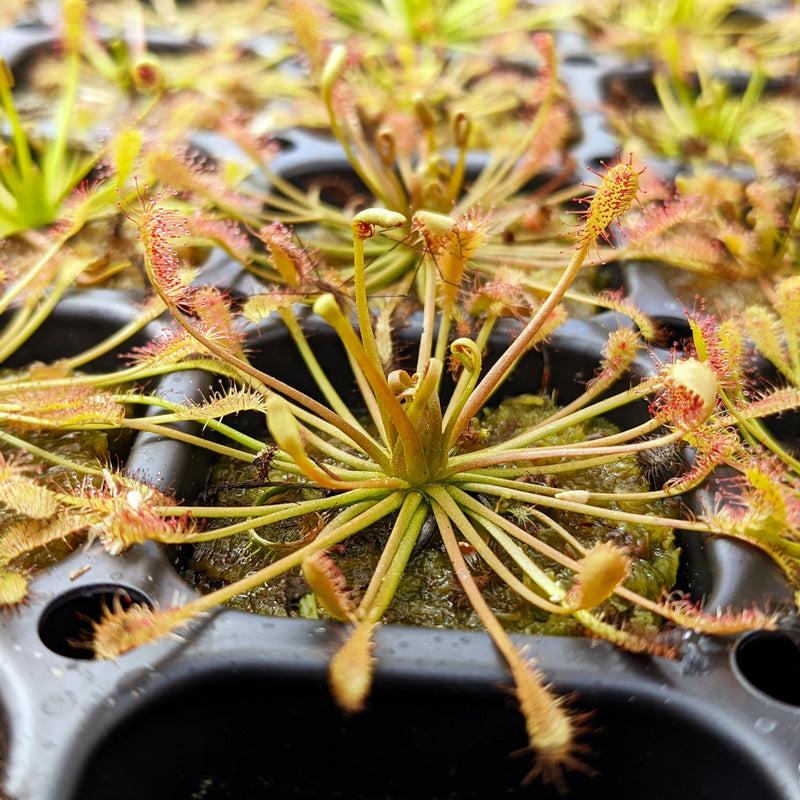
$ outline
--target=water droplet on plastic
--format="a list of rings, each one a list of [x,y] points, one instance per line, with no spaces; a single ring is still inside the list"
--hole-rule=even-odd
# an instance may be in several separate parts
[[[73,692],[68,691],[63,693],[50,695],[43,700],[41,704],[41,708],[44,713],[50,715],[60,714],[76,704],[76,698]]]
[[[774,731],[777,726],[777,721],[766,717],[760,717],[755,720],[754,726],[755,730],[761,733],[768,734]]]

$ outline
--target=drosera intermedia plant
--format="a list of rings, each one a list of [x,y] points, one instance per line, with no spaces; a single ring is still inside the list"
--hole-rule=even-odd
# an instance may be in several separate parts
[[[104,154],[104,148],[99,147],[89,154],[73,149],[71,137],[78,115],[77,102],[87,10],[84,0],[67,0],[64,4],[64,20],[62,82],[52,134],[32,133],[27,120],[20,116],[12,91],[15,81],[8,64],[0,58],[0,108],[10,131],[10,140],[0,163],[0,234],[5,237],[51,224],[61,216],[65,199],[87,176]]]
[[[96,360],[114,354],[164,311],[158,296],[105,337],[73,355],[4,371],[0,377],[0,467],[3,530],[0,539],[0,607],[13,607],[27,600],[29,579],[37,570],[62,556],[82,538],[99,538],[111,552],[119,552],[128,543],[144,540],[138,529],[152,530],[154,525],[183,530],[190,520],[173,521],[157,516],[148,517],[139,507],[142,498],[161,503],[175,502],[148,486],[114,472],[114,463],[125,450],[125,435],[113,447],[105,433],[148,426],[145,419],[126,419],[126,394],[171,369],[164,357],[152,357],[146,348],[136,354],[129,365],[106,372],[83,371]],[[15,353],[14,319],[0,336],[0,343]],[[180,346],[165,331],[163,345]],[[118,531],[109,539],[104,531],[112,529]]]
[[[541,31],[531,36],[528,51],[537,63],[521,84],[515,77],[497,105],[468,79],[469,69],[454,67],[455,76],[440,75],[416,86],[404,86],[405,63],[379,54],[360,55],[341,44],[330,49],[320,69],[317,98],[325,111],[327,128],[340,145],[359,188],[349,202],[381,206],[409,217],[418,211],[429,211],[459,219],[483,220],[485,242],[472,256],[472,278],[483,286],[494,281],[516,282],[522,292],[537,297],[546,296],[557,279],[563,261],[561,236],[566,219],[565,208],[575,195],[574,164],[567,149],[574,132],[571,102],[558,79],[558,61],[552,35]],[[265,203],[327,265],[335,266],[344,280],[352,280],[352,266],[348,263],[351,216],[321,200],[319,186],[312,181],[310,189],[300,188],[267,164],[261,166],[271,189]],[[420,273],[421,250],[410,245],[406,229],[387,231],[366,243],[370,264],[366,279],[371,295],[405,296]],[[568,298],[607,308],[609,298],[590,296],[588,278],[570,289]],[[253,268],[269,280],[275,280],[274,264],[255,256]],[[412,49],[421,61],[428,50],[416,41]]]
[[[615,543],[600,540],[588,548],[550,517],[555,510],[696,533],[729,533],[702,520],[662,518],[638,512],[635,503],[684,493],[706,475],[689,470],[673,485],[634,494],[555,490],[539,479],[554,470],[580,470],[683,440],[712,421],[717,404],[717,376],[708,364],[698,359],[676,361],[634,387],[602,399],[598,396],[624,372],[637,347],[636,334],[625,328],[611,334],[604,371],[582,396],[538,426],[489,446],[459,447],[473,419],[512,372],[520,357],[543,336],[555,309],[604,229],[627,210],[637,194],[638,172],[623,161],[610,168],[591,199],[570,260],[558,284],[492,368],[482,373],[482,337],[448,339],[452,319],[442,318],[436,333],[436,295],[442,288],[434,257],[426,253],[423,333],[413,375],[398,369],[386,372],[379,357],[364,276],[363,243],[379,230],[407,224],[402,213],[368,208],[353,219],[355,323],[333,294],[319,296],[313,310],[333,327],[351,362],[371,424],[365,426],[330,385],[291,313],[283,312],[304,360],[316,378],[325,401],[318,401],[256,368],[191,316],[189,296],[169,280],[169,263],[154,263],[160,248],[146,247],[145,259],[152,282],[184,330],[218,360],[217,372],[234,376],[241,388],[187,407],[153,397],[137,399],[162,407],[166,413],[147,419],[152,428],[180,419],[199,419],[234,440],[233,448],[208,442],[212,448],[261,465],[265,474],[288,476],[313,495],[252,507],[151,506],[143,497],[140,508],[158,516],[237,517],[242,519],[217,529],[168,536],[170,542],[192,543],[325,513],[324,523],[297,547],[248,577],[178,607],[161,609],[137,604],[108,610],[95,627],[92,645],[98,658],[116,658],[132,648],[186,625],[190,620],[239,594],[299,566],[328,613],[350,625],[350,634],[330,664],[330,682],[334,697],[348,712],[362,709],[372,685],[374,632],[393,596],[427,520],[432,517],[462,589],[510,668],[535,762],[525,781],[540,777],[564,786],[564,770],[582,769],[581,716],[546,687],[544,678],[510,638],[484,598],[462,549],[469,548],[529,603],[554,615],[574,615],[589,632],[633,651],[668,654],[673,649],[657,637],[618,627],[596,611],[612,594],[679,625],[719,634],[774,625],[774,618],[757,611],[706,614],[683,598],[649,599],[626,587],[632,557]],[[385,518],[392,527],[372,577],[357,603],[347,591],[327,551]],[[654,416],[640,425],[586,442],[552,446],[541,443],[550,433],[653,395]],[[247,408],[264,412],[274,445],[267,446],[219,421],[227,413]],[[528,506],[542,528],[555,533],[562,545],[553,546],[496,510],[507,500]],[[453,221],[439,215],[417,214],[414,223],[423,235],[435,227],[441,236]],[[537,553],[572,574],[569,585],[556,582],[533,559]],[[442,392],[447,358],[460,369],[450,400],[444,403]],[[163,434],[200,442],[194,437],[165,429]],[[511,570],[498,552],[510,558]]]
[[[540,29],[567,15],[567,11],[556,4],[546,4],[534,7],[518,2],[511,2],[496,6],[487,5],[479,0],[464,0],[454,3],[421,3],[408,0],[401,2],[375,4],[361,1],[352,3],[330,0],[327,4],[333,13],[346,24],[351,31],[367,34],[378,43],[396,43],[399,38],[404,43],[423,41],[435,48],[470,52],[485,44],[485,37],[518,34]]]
[[[130,477],[115,473],[113,448],[107,447],[105,431],[152,430],[146,419],[131,416],[126,406],[130,394],[139,399],[145,386],[166,372],[205,366],[196,340],[165,327],[148,344],[130,352],[127,363],[102,371],[130,342],[152,336],[166,307],[157,293],[126,300],[134,305],[129,314],[111,314],[107,332],[95,338],[89,323],[69,333],[86,347],[73,352],[73,340],[67,341],[64,357],[53,358],[52,342],[45,350],[46,362],[25,363],[23,346],[38,335],[29,352],[40,353],[46,336],[39,326],[64,324],[57,307],[84,274],[102,254],[76,240],[85,217],[76,211],[77,219],[67,218],[41,238],[49,245],[34,263],[17,264],[5,274],[0,299],[4,325],[0,329],[0,364],[11,358],[20,366],[0,372],[0,477],[2,481],[3,530],[0,539],[0,606],[10,607],[26,601],[30,575],[55,558],[88,533],[115,552],[145,538],[145,532],[161,525],[164,537],[170,527],[178,538],[191,522],[146,514],[140,500],[163,505],[175,502]],[[153,208],[140,193],[141,211],[148,215],[150,230],[137,230],[170,268],[178,286],[191,278],[195,271],[167,245],[189,232],[175,209]],[[193,311],[210,332],[235,352],[237,332],[228,326],[227,309],[218,290],[206,286],[193,294]],[[136,207],[114,194],[113,210],[125,221],[116,203],[124,207],[126,216],[137,216]],[[99,292],[98,297],[118,306],[123,295]],[[104,532],[109,528],[118,531],[109,539]],[[44,553],[53,548],[53,558]]]
[[[800,313],[800,281],[794,275],[777,283],[771,296],[772,309],[753,304],[731,318],[720,319],[701,308],[691,315],[692,351],[711,365],[718,377],[720,406],[711,427],[686,439],[697,451],[696,461],[708,472],[719,467],[722,474],[717,504],[708,514],[709,519],[730,528],[735,528],[740,539],[753,542],[772,556],[789,575],[796,569],[797,538],[800,533],[800,468],[796,422],[800,401],[798,382],[798,320]],[[764,372],[765,359],[776,369],[776,377]],[[770,424],[778,417],[778,432]],[[788,415],[788,421],[781,424],[780,415]],[[747,450],[741,447],[742,440],[748,444]]]
[[[4,126],[3,157],[0,161],[0,234],[7,258],[2,267],[37,273],[54,261],[67,244],[79,251],[81,260],[100,262],[93,279],[101,283],[123,258],[116,258],[105,245],[119,240],[117,193],[132,201],[137,193],[131,179],[135,172],[143,183],[170,185],[190,197],[195,213],[190,216],[196,239],[221,243],[233,251],[235,220],[253,222],[260,203],[233,190],[242,177],[231,163],[224,174],[186,140],[200,128],[214,126],[221,135],[240,139],[254,158],[267,158],[267,148],[245,133],[245,123],[228,108],[211,108],[199,101],[186,87],[143,86],[136,76],[146,72],[148,52],[132,57],[125,66],[116,63],[110,53],[116,52],[113,39],[101,42],[87,0],[64,0],[59,33],[48,53],[52,59],[51,79],[40,87],[38,69],[21,60],[12,67],[0,56],[0,118]],[[88,91],[90,100],[81,95],[89,76],[97,74],[103,80],[102,91]],[[50,94],[43,111],[31,105],[28,95]],[[129,73],[136,88],[129,98],[127,89],[117,84]],[[129,31],[131,39],[143,44],[146,38],[144,30]],[[89,283],[90,266],[81,281]],[[227,217],[224,222],[217,219],[222,212]],[[30,250],[30,265],[24,258]]]
[[[626,239],[618,251],[607,255],[607,260],[644,260],[661,262],[695,274],[724,279],[736,286],[765,279],[776,280],[793,273],[797,260],[796,235],[800,205],[800,193],[788,177],[797,167],[800,160],[797,148],[784,148],[772,153],[764,150],[752,152],[754,175],[744,178],[708,170],[692,175],[678,175],[673,184],[656,185],[649,200],[626,227]]]
[[[784,278],[775,284],[769,297],[770,305],[754,305],[747,308],[742,315],[744,329],[757,348],[774,366],[783,379],[794,389],[800,389],[800,276],[794,275]]]
[[[746,163],[754,150],[768,149],[793,126],[794,101],[779,77],[785,70],[780,54],[766,45],[779,25],[786,31],[792,28],[790,9],[770,20],[770,13],[754,5],[748,8],[730,0],[703,2],[679,0],[655,3],[608,2],[587,4],[580,14],[584,25],[600,46],[622,51],[634,59],[645,59],[651,67],[647,75],[658,103],[641,102],[642,94],[628,88],[624,72],[610,82],[610,95],[619,97],[608,120],[619,131],[627,147],[677,159],[698,168],[711,162],[730,165]]]
[[[83,0],[64,0],[62,30],[58,45],[57,93],[48,107],[48,119],[40,120],[17,94],[10,66],[0,58],[0,114],[7,134],[0,166],[0,258],[2,262],[0,312],[3,316],[0,334],[0,362],[4,362],[35,333],[69,291],[88,286],[143,287],[141,274],[134,264],[139,255],[129,245],[117,204],[119,194],[134,196],[132,173],[142,154],[145,136],[134,115],[117,120],[112,130],[100,131],[100,121],[80,106],[79,87],[86,54],[84,45],[91,39],[87,5]],[[91,128],[91,145],[77,141],[77,131],[88,123]],[[140,327],[159,314],[158,302],[150,306],[151,313],[140,319]]]

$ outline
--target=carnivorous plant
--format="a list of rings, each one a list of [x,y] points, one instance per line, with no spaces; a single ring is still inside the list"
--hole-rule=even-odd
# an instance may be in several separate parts
[[[460,447],[469,436],[470,422],[513,370],[521,355],[543,336],[564,293],[610,222],[623,214],[637,194],[638,172],[623,161],[610,168],[591,199],[570,258],[555,289],[533,312],[521,332],[489,370],[482,370],[482,349],[494,318],[490,310],[478,336],[450,338],[454,320],[445,314],[436,321],[437,297],[452,288],[440,274],[442,256],[464,258],[463,238],[475,233],[468,224],[431,212],[418,212],[412,223],[430,243],[424,259],[423,331],[414,372],[385,368],[378,352],[365,278],[364,242],[380,231],[406,225],[404,215],[385,209],[367,209],[353,217],[354,277],[352,301],[330,293],[317,297],[313,310],[333,328],[348,354],[370,421],[366,426],[332,387],[302,333],[288,296],[256,297],[246,303],[243,313],[254,320],[275,309],[286,323],[325,400],[316,400],[250,364],[215,296],[190,290],[176,274],[168,239],[172,224],[151,200],[138,216],[150,280],[184,331],[161,351],[168,360],[174,342],[177,363],[202,366],[234,379],[236,387],[196,404],[182,405],[132,391],[124,402],[158,405],[164,412],[137,424],[259,465],[268,486],[272,475],[285,476],[309,492],[286,502],[272,493],[266,505],[225,508],[173,505],[129,487],[109,473],[107,484],[138,524],[128,529],[101,523],[95,528],[108,549],[118,551],[146,538],[183,545],[246,531],[269,548],[269,524],[314,516],[322,522],[285,554],[243,579],[174,608],[153,608],[140,604],[109,609],[96,625],[92,645],[97,657],[112,658],[189,623],[196,616],[298,566],[327,612],[348,624],[351,633],[330,663],[330,683],[337,702],[348,711],[361,710],[371,687],[373,634],[392,599],[427,520],[432,517],[462,589],[509,665],[535,763],[528,776],[563,783],[565,769],[582,769],[580,736],[583,720],[545,686],[544,679],[512,641],[482,595],[464,552],[468,550],[531,604],[554,615],[574,615],[590,633],[637,652],[671,653],[658,637],[617,626],[596,611],[613,594],[674,623],[717,634],[774,625],[775,617],[757,610],[705,612],[681,597],[646,598],[626,586],[633,558],[620,546],[605,540],[586,547],[551,517],[557,510],[691,532],[739,536],[764,548],[796,579],[795,545],[773,532],[768,542],[719,515],[706,519],[671,519],[640,512],[637,502],[684,494],[707,476],[711,459],[706,457],[659,489],[634,493],[559,491],[542,479],[556,470],[576,470],[685,441],[738,441],[729,456],[746,446],[717,418],[719,377],[711,361],[696,357],[666,363],[654,376],[601,400],[599,395],[623,373],[637,347],[637,336],[625,327],[611,334],[602,370],[580,398],[537,426],[488,446]],[[386,518],[392,527],[369,585],[355,602],[327,551]],[[542,443],[548,433],[650,396],[653,416],[645,423],[585,442],[554,446]],[[264,412],[273,445],[234,431],[222,417],[244,409]],[[555,547],[501,512],[510,501],[528,509],[542,530],[555,531],[562,544]],[[182,419],[199,420],[232,440],[232,447],[169,429],[164,424]],[[534,553],[566,569],[573,576],[568,584],[555,581],[534,561]],[[237,517],[241,519],[209,531],[195,526],[197,517]],[[459,373],[449,402],[441,394],[448,360]]]

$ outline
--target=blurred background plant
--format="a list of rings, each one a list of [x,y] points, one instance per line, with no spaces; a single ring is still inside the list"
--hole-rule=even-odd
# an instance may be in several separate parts
[[[633,149],[646,160],[651,156],[669,159],[670,163],[700,171],[715,162],[732,167],[763,166],[766,153],[776,153],[775,165],[782,164],[777,154],[788,146],[795,152],[793,163],[797,164],[795,125],[797,114],[796,72],[797,10],[792,4],[753,4],[723,0],[707,3],[690,0],[626,3],[614,1],[590,4],[579,17],[594,42],[620,60],[605,79],[605,89],[610,110],[609,121],[625,149]]]

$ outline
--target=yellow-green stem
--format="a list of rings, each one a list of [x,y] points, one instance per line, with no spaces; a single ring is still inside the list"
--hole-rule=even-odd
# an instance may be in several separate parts
[[[188,616],[203,613],[218,605],[229,601],[239,594],[253,589],[301,564],[306,557],[332,546],[354,534],[368,527],[399,508],[403,501],[403,494],[393,493],[374,504],[367,504],[368,508],[361,514],[326,534],[324,531],[313,541],[306,545],[246,577],[199,598],[185,606]]]
[[[423,307],[423,319],[420,337],[416,371],[419,375],[423,374],[427,364],[433,354],[433,340],[436,317],[437,270],[431,254],[426,253],[423,260],[424,276],[425,283]]]
[[[475,386],[480,375],[480,369],[478,364],[478,369],[472,370],[463,367],[443,417],[443,426],[444,430],[443,441],[449,445],[453,440],[452,434],[455,421]],[[478,354],[483,353],[488,343],[489,338],[498,318],[497,314],[491,314],[484,322],[474,340],[475,350]]]
[[[406,493],[402,506],[393,526],[390,536],[383,549],[370,581],[369,585],[359,605],[357,613],[359,619],[377,623],[392,601],[424,522],[429,512],[427,504],[422,505],[422,495],[416,492]]]
[[[63,457],[37,446],[6,431],[0,430],[0,441],[7,443],[18,449],[23,450],[45,461],[56,465],[63,466],[76,473],[101,477],[103,473],[102,468],[93,468]]]
[[[535,337],[547,319],[559,303],[567,289],[575,279],[588,253],[589,243],[577,249],[553,290],[518,336],[478,384],[459,414],[453,427],[450,440],[446,445],[448,448],[453,445],[473,417],[487,401],[496,388],[503,382],[517,361],[529,348]]]
[[[117,348],[155,319],[165,310],[164,306],[151,303],[149,307],[141,314],[115,331],[112,335],[92,347],[85,350],[76,356],[65,359],[62,363],[67,369],[72,370],[84,365],[105,354]]]
[[[518,594],[529,602],[550,613],[562,614],[570,613],[565,609],[551,602],[533,592],[516,577],[478,533],[463,511],[444,487],[435,487],[431,496],[439,504],[467,541],[476,551],[491,569],[495,573]],[[562,594],[561,588],[527,557],[518,545],[484,517],[471,514],[502,547],[530,579],[550,597]]]
[[[46,267],[53,256],[57,253],[64,243],[63,239],[59,238],[54,240],[49,248],[36,263],[31,268],[26,270],[24,274],[12,287],[5,291],[0,299],[0,313],[6,311],[17,299],[21,293],[25,291],[38,277],[39,273]]]
[[[294,311],[290,308],[280,308],[279,313],[282,320],[300,353],[301,357],[309,372],[333,411],[337,413],[355,427],[363,428],[360,423],[356,420],[348,406],[342,400],[332,385],[309,345],[305,334],[297,321]]]
[[[515,660],[519,658],[517,651],[503,627],[494,614],[478,588],[472,576],[461,552],[448,516],[438,504],[433,502],[431,506],[449,559],[453,565],[454,571],[471,606],[475,610],[493,641],[507,661]]]
[[[538,496],[537,501],[540,505],[564,511],[599,517],[606,519],[655,527],[676,528],[707,533],[716,533],[708,523],[691,521],[678,518],[660,517],[654,515],[625,512],[552,497],[543,494]],[[488,484],[479,481],[458,483],[464,493],[481,493],[526,502],[530,502],[530,493],[523,491],[518,491],[508,488],[495,488]]]
[[[387,434],[391,435],[393,445],[399,437],[402,443],[407,473],[419,481],[428,473],[424,450],[418,433],[408,418],[403,408],[389,387],[382,368],[376,367],[363,350],[360,339],[356,336],[349,321],[345,318],[331,296],[324,296],[314,304],[314,310],[333,326],[346,349],[354,358],[367,379],[375,394],[382,412]],[[391,473],[393,468],[387,465],[386,472]]]
[[[271,389],[282,394],[341,430],[374,461],[388,471],[391,466],[386,454],[373,439],[343,419],[329,408],[291,386],[259,370],[216,343],[195,327],[188,319],[162,291],[146,257],[145,261],[149,278],[159,294],[168,306],[175,319],[187,332],[214,355],[246,376],[254,378]]]

